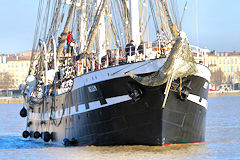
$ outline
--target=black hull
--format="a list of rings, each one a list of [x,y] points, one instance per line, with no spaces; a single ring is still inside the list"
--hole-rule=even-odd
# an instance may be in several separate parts
[[[77,89],[69,93],[57,96],[54,98],[49,97],[41,104],[30,105],[28,124],[32,139],[35,131],[52,133],[52,142],[61,143],[64,138],[71,139],[76,139],[78,145],[157,145],[177,143],[200,142],[204,141],[205,133],[205,128],[206,108],[201,105],[189,100],[180,100],[178,92],[171,89],[165,109],[162,109],[162,104],[165,96],[164,93],[166,85],[155,87],[148,87],[138,84],[129,77],[121,77],[85,86]],[[190,76],[186,78],[191,81],[190,90],[190,94],[196,95],[202,99],[207,100],[208,92],[208,87],[203,87],[207,80],[198,76]],[[138,99],[130,98],[128,95],[132,93],[136,89],[142,93]],[[88,90],[94,86],[92,90]],[[56,106],[55,108],[50,106]]]
[[[199,104],[194,103],[190,101],[185,101],[179,100],[177,94],[172,91],[169,95],[169,99],[166,107],[163,111],[163,130],[162,134],[163,140],[163,144],[185,143],[200,142],[204,142],[205,140],[206,113],[207,109]],[[207,81],[199,77],[192,76],[187,78],[192,80],[191,88],[191,93],[194,93],[194,95],[199,95],[198,101],[202,101],[202,98],[207,100],[208,96],[208,87],[206,90],[202,87]]]

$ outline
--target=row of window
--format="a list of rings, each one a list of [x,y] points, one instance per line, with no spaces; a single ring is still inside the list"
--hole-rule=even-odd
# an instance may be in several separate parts
[[[222,72],[236,72],[240,71],[240,66],[234,66],[236,67],[230,66],[232,67],[229,66],[227,67],[220,67]],[[217,68],[212,68],[213,73],[214,72],[218,70]]]
[[[26,82],[23,80],[20,81],[16,80],[14,81],[14,85],[18,85],[23,84]]]
[[[19,75],[20,76],[27,75],[27,72],[25,71],[13,71],[15,70],[11,71],[6,71],[5,68],[2,70],[0,70],[0,72],[8,72],[10,75],[14,76],[18,76]]]
[[[15,86],[16,85],[24,84],[25,82],[26,81],[21,81],[19,82],[15,82]]]
[[[219,59],[219,62],[217,63],[222,64],[238,64],[239,63],[240,65],[240,59],[236,58],[235,59],[231,58],[233,59]],[[216,64],[216,60],[214,59],[210,59],[209,64],[211,65],[212,64]]]
[[[237,80],[239,80],[240,78],[238,75],[232,76],[229,75],[227,78],[228,81]]]
[[[23,63],[19,64],[13,64],[15,63],[12,64],[8,64],[8,67],[25,67],[23,66],[29,67],[29,64],[28,63],[24,64]]]

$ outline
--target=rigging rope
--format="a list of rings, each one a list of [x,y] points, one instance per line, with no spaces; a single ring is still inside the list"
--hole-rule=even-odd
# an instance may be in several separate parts
[[[28,75],[33,74],[33,71],[31,74],[31,70],[32,72],[35,66],[33,66],[33,62],[34,62],[36,57],[35,56],[35,51],[36,51],[38,46],[37,45],[37,41],[39,32],[39,28],[41,21],[41,16],[43,5],[43,0],[40,0],[39,3],[37,18],[36,23],[34,37],[32,50],[31,61],[29,69]]]
[[[180,25],[180,30],[182,30],[182,24],[185,12],[187,8],[188,0],[186,0],[184,7],[183,13],[181,19],[180,24],[179,27]]]
[[[49,13],[50,3],[52,1],[48,0],[46,6],[43,20],[42,23],[43,21],[41,29],[40,37],[45,43],[46,41],[46,34],[48,21],[48,17]]]
[[[153,18],[154,24],[157,34],[161,31],[159,30],[156,18],[155,10],[154,12],[152,1],[150,0],[149,2],[151,10],[151,13]]]
[[[106,0],[101,0],[101,2],[98,8],[94,17],[94,21],[90,29],[90,30],[87,40],[87,46],[86,51],[89,55],[91,53],[92,45],[97,33],[97,30],[99,23],[101,15],[102,12],[105,5]]]
[[[171,14],[173,18],[173,20],[176,26],[177,25],[178,27],[178,21],[175,8],[174,9],[174,4],[173,0],[170,0],[169,7],[170,5],[170,9],[172,12],[171,13],[173,14]]]
[[[199,42],[198,31],[199,26],[198,21],[198,0],[195,0],[196,4],[196,22],[195,20],[196,24],[196,34],[197,42],[197,46],[199,46]]]
[[[56,34],[54,33],[56,33],[55,28],[56,30],[56,25],[59,15],[59,3],[61,6],[61,0],[57,1],[55,1],[55,4],[53,1],[52,8],[52,12],[50,18],[51,20],[52,18],[51,22],[51,26],[50,24],[49,30],[47,36],[47,41],[46,39],[47,45],[48,49],[50,44],[51,44],[50,40],[52,39],[52,35],[55,39],[56,38]],[[58,1],[58,5],[56,5],[57,3]]]

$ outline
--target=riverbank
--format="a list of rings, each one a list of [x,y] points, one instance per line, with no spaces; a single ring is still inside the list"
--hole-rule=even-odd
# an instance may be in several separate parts
[[[24,103],[24,98],[20,97],[15,98],[11,97],[0,97],[0,104],[5,104],[20,103]]]
[[[209,91],[209,95],[207,96],[211,97],[215,97],[230,96],[240,96],[240,91],[238,90],[236,91]]]

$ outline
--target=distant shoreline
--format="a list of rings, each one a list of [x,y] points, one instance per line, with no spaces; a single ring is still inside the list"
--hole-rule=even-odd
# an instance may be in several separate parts
[[[6,97],[0,97],[0,104],[7,104],[20,103],[24,103],[24,98],[20,98]]]
[[[240,90],[236,90],[238,91],[211,91],[207,92],[210,94],[207,96],[212,97],[216,97],[231,96],[240,96]]]

